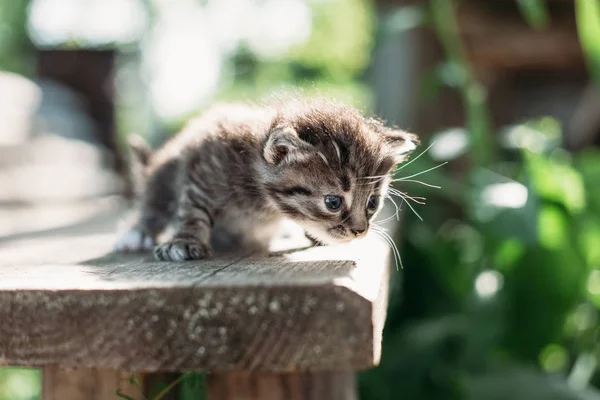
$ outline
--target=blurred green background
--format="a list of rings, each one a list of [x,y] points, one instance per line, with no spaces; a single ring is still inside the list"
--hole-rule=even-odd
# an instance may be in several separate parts
[[[532,0],[498,1],[238,0],[216,1],[0,0],[0,69],[34,79],[36,52],[54,49],[116,49],[116,125],[119,141],[130,131],[140,132],[156,145],[178,129],[186,119],[216,100],[249,100],[288,90],[325,94],[345,101],[419,134],[423,143],[413,162],[397,172],[399,191],[427,198],[427,205],[412,204],[422,220],[405,205],[396,239],[404,268],[395,272],[380,367],[359,374],[361,400],[432,399],[523,400],[600,399],[600,324],[600,120],[600,3],[595,0],[555,1]],[[0,400],[39,399],[40,375],[35,370],[0,368]],[[195,398],[201,386],[184,381],[182,398]]]

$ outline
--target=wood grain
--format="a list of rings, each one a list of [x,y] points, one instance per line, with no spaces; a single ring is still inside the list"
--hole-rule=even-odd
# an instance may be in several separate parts
[[[93,369],[67,369],[56,367],[48,367],[43,369],[43,389],[42,398],[45,400],[118,400],[117,391],[125,395],[135,398],[140,398],[142,393],[142,387],[130,384],[130,378],[136,376],[131,373]]]
[[[75,229],[62,229],[60,234],[19,235],[9,240],[0,240],[0,332],[0,365],[44,366],[59,365],[63,368],[92,368],[141,372],[198,370],[221,371],[308,371],[359,370],[371,367],[378,362],[386,304],[388,247],[371,237],[348,246],[326,247],[268,255],[221,255],[210,261],[179,263],[156,262],[148,255],[117,255],[108,253],[115,238],[115,226],[121,218],[113,215],[97,219],[92,228],[80,225]]]
[[[356,400],[356,386],[354,373],[348,372],[323,372],[325,373],[273,374],[231,373],[209,375],[207,395],[210,400]]]

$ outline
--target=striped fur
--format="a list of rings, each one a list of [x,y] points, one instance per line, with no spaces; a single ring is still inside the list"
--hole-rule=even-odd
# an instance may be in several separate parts
[[[369,222],[378,211],[366,209],[370,196],[384,196],[388,186],[390,172],[415,147],[416,137],[403,131],[387,128],[378,120],[366,118],[350,107],[321,99],[303,100],[298,99],[269,105],[249,105],[237,104],[217,106],[189,123],[187,127],[147,159],[145,191],[141,200],[140,218],[132,230],[141,234],[135,237],[151,238],[153,243],[170,222],[176,222],[175,234],[171,240],[155,247],[154,254],[159,259],[176,261],[211,257],[214,247],[264,247],[283,218],[292,219],[304,227],[309,236],[324,244],[344,242],[365,235],[369,228]],[[326,208],[324,200],[325,195],[342,196],[343,206],[334,213]],[[135,246],[126,248],[116,246],[120,250],[137,250]]]

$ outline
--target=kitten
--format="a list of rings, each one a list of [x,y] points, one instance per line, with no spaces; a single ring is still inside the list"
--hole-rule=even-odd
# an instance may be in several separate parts
[[[289,218],[304,228],[308,236],[323,244],[341,243],[365,236],[372,220],[381,208],[395,166],[406,159],[418,142],[414,135],[386,127],[378,120],[364,117],[352,108],[322,99],[302,100],[295,99],[282,104],[266,105],[251,105],[235,104],[217,106],[191,122],[160,149],[151,154],[139,143],[132,146],[144,165],[145,185],[138,222],[115,244],[116,251],[135,251],[153,248],[156,259],[177,261],[207,258],[213,256],[213,249],[239,246],[265,248],[282,219]],[[171,240],[155,246],[157,237],[172,220],[176,221],[176,232]]]

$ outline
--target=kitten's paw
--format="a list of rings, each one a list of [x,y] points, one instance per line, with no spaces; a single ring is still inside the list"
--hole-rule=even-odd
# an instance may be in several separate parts
[[[305,232],[305,236],[311,243],[311,247],[319,247],[324,246],[324,244],[308,234],[309,233]]]
[[[114,246],[114,251],[121,252],[135,252],[147,250],[150,250],[154,247],[155,243],[151,236],[137,229],[131,229],[122,235]]]
[[[158,260],[167,261],[176,261],[197,260],[213,257],[213,249],[208,245],[188,240],[179,239],[175,239],[171,241],[157,246],[154,250],[154,255]]]

